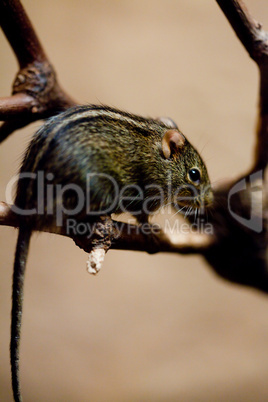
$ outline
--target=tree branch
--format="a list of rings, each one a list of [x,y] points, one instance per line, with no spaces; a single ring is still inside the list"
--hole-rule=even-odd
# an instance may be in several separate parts
[[[174,235],[170,236],[166,234],[157,226],[150,231],[147,227],[147,234],[143,233],[141,227],[121,222],[113,221],[113,234],[114,240],[111,247],[112,249],[121,250],[144,251],[150,253],[150,254],[160,252],[172,252],[185,254],[194,253],[200,253],[213,244],[215,240],[212,235],[201,234],[197,232],[191,233]],[[4,202],[0,202],[0,226],[19,227],[19,222],[18,217],[13,211],[11,206]],[[87,251],[91,243],[91,239],[89,239],[85,236],[80,236],[78,239],[79,247]],[[44,232],[52,233],[72,238],[66,231],[64,227],[55,229],[53,228],[44,229]]]
[[[268,36],[266,32],[262,30],[261,24],[256,21],[251,16],[242,0],[216,0],[218,4],[224,13],[227,19],[233,28],[236,34],[245,48],[248,52],[251,58],[259,64],[264,54],[267,54],[267,46]]]
[[[255,159],[252,170],[253,171],[261,169],[265,169],[268,159],[268,33],[262,29],[262,26],[251,16],[242,0],[216,0],[218,4],[224,13],[244,47],[248,52],[250,56],[258,65],[260,73],[260,91],[259,112],[256,147],[255,154]]]
[[[22,5],[19,0],[1,0],[0,5],[0,24],[12,48],[19,63],[20,68],[22,69],[37,61],[41,63],[47,60],[47,58],[40,42],[26,13]]]
[[[0,133],[0,142],[6,138],[14,131],[36,120],[43,119],[53,115],[78,103],[68,96],[58,83],[56,74],[44,51],[29,19],[22,5],[19,0],[0,0],[0,24],[9,42],[13,49],[19,64],[20,68],[13,85],[12,96],[0,99],[0,120],[8,120],[12,118],[12,124],[5,124],[1,126]]]
[[[4,97],[0,98],[0,120],[4,121],[16,118],[20,116],[24,117],[26,113],[26,115],[31,113],[33,107],[37,107],[37,103],[33,97],[19,91],[18,93],[10,97]]]

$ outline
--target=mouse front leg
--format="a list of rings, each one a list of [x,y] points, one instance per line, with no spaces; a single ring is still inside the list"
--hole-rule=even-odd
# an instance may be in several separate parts
[[[108,215],[99,217],[93,221],[87,222],[88,232],[86,235],[81,236],[77,235],[72,237],[76,245],[81,248],[89,254],[87,262],[87,269],[88,273],[95,275],[99,272],[103,264],[105,255],[110,248],[113,240],[117,234],[114,233],[113,222],[112,217]]]

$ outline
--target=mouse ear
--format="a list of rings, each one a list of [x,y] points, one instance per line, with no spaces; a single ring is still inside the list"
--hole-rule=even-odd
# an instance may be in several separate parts
[[[177,129],[178,129],[178,127],[176,123],[169,117],[161,117],[157,118],[157,122],[158,121],[162,123],[168,127],[170,128]]]
[[[182,133],[175,129],[171,129],[166,131],[162,140],[162,150],[165,158],[168,159],[172,154],[177,153],[179,149],[183,147],[185,143],[185,138]]]

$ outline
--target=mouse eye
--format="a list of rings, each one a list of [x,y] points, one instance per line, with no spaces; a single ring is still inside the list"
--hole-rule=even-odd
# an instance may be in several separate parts
[[[200,182],[201,177],[200,172],[197,168],[193,168],[189,170],[188,175],[190,180],[195,184],[199,184]]]

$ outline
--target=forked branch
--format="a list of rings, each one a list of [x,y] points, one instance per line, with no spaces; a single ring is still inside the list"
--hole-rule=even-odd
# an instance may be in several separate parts
[[[45,118],[53,115],[71,106],[77,104],[60,87],[57,80],[56,74],[43,49],[41,44],[23,7],[19,0],[0,0],[0,24],[15,54],[20,68],[13,84],[12,92],[12,96],[4,98],[0,98],[0,120],[7,121],[12,118],[12,122],[5,123],[0,126],[0,143],[17,129],[25,126],[33,121]]]

